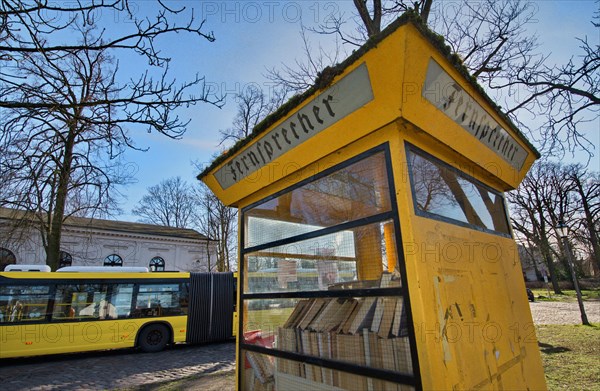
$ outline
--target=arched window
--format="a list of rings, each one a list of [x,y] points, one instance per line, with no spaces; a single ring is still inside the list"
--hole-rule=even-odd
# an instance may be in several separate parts
[[[72,255],[65,251],[60,250],[59,255],[59,268],[70,266],[72,265]]]
[[[16,264],[16,258],[13,252],[5,248],[0,247],[0,271],[3,271],[6,266],[12,264]]]
[[[153,258],[152,258],[149,264],[150,271],[164,271],[165,269],[165,262],[163,258],[159,257],[155,257]]]
[[[110,254],[112,255],[107,256],[104,261],[104,266],[123,266],[123,261],[121,257],[119,255],[115,254]]]

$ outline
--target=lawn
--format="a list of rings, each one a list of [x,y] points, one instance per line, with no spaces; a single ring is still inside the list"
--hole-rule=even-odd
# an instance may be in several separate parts
[[[532,290],[536,299],[542,301],[576,301],[576,294],[575,290],[562,289],[563,295],[556,295],[552,289],[549,290],[537,288]],[[600,299],[600,287],[595,289],[585,289],[581,290],[583,300],[596,299]],[[548,292],[550,292],[550,296],[548,296]]]
[[[536,329],[547,382],[548,390],[600,391],[600,326],[564,325],[537,325]]]

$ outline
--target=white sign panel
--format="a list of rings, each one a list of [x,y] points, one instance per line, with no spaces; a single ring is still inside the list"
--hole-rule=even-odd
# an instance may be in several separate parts
[[[507,130],[500,126],[484,108],[480,105],[447,73],[441,67],[438,63],[430,59],[422,92],[422,96],[486,146],[497,154],[517,170],[521,169],[528,155],[527,151],[511,136]]]
[[[334,85],[330,87],[307,104],[288,117],[284,122],[255,141],[227,163],[215,173],[215,178],[223,189],[230,187],[268,164],[288,151],[299,145],[374,99],[366,63],[358,67]]]

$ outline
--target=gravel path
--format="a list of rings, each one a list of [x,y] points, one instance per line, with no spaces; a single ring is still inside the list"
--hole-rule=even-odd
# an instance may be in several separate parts
[[[578,304],[577,302],[551,302],[537,301],[530,304],[533,320],[535,324],[581,324],[581,316]],[[585,301],[584,306],[589,323],[600,324],[600,301]]]

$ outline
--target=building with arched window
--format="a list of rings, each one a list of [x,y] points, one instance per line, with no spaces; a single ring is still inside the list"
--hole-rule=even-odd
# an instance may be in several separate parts
[[[149,266],[149,270],[154,271],[165,271],[165,261],[163,258],[159,257],[155,257],[150,260]]]
[[[2,247],[0,247],[0,272],[2,269],[3,271],[5,266],[12,264],[16,264],[16,257],[13,252],[6,248]]]
[[[152,271],[176,270],[181,271],[204,271],[215,270],[217,255],[217,241],[210,239],[194,230],[120,221],[74,217],[68,217],[63,226],[60,256],[60,266],[111,266],[115,267],[128,266],[147,267]],[[39,232],[33,226],[21,223],[28,220],[26,212],[0,207],[0,272],[7,264],[44,264],[46,257]]]
[[[104,260],[104,266],[112,266],[110,267],[119,266],[123,266],[123,259],[117,254],[109,254]]]

